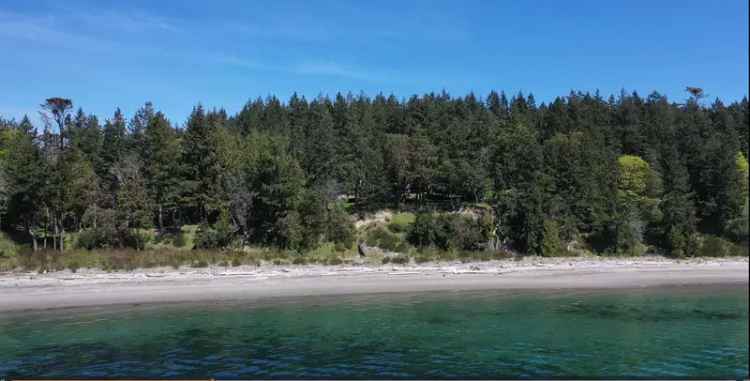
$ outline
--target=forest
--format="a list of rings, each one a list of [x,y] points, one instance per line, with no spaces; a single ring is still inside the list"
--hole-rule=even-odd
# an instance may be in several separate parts
[[[196,105],[185,123],[172,122],[150,102],[129,117],[117,109],[103,121],[64,97],[40,100],[41,123],[0,118],[0,223],[4,236],[23,253],[80,250],[145,250],[151,241],[196,225],[193,249],[238,250],[247,247],[268,247],[302,256],[324,244],[334,244],[338,250],[355,250],[362,238],[393,251],[508,252],[559,257],[583,250],[603,255],[636,255],[654,253],[675,257],[706,255],[748,255],[748,98],[729,104],[707,99],[700,90],[693,89],[677,102],[655,92],[645,97],[625,92],[605,98],[596,93],[575,92],[538,105],[532,95],[491,92],[484,100],[470,94],[456,98],[444,92],[399,99],[394,96],[338,94],[310,99],[294,94],[285,102],[273,96],[249,101],[235,116],[222,109]],[[364,238],[353,222],[383,209],[412,213],[415,217],[407,223],[371,232]],[[389,236],[399,232],[406,241],[388,244]]]

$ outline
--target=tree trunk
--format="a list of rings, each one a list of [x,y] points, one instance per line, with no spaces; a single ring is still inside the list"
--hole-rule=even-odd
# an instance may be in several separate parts
[[[159,204],[158,211],[158,225],[160,230],[164,229],[163,228],[163,208],[161,204]]]
[[[44,232],[43,247],[46,251],[48,244],[47,246],[47,241],[49,233],[49,208],[45,208],[46,217],[44,225]]]
[[[52,249],[55,250],[57,250],[58,246],[58,242],[57,244],[58,238],[58,227],[56,219],[53,222],[54,231],[53,232],[53,237],[52,235],[53,240],[52,241],[53,245]]]
[[[38,247],[37,240],[36,236],[33,230],[26,223],[26,229],[29,235],[31,236],[32,240],[32,244],[33,250],[34,252],[38,251]]]

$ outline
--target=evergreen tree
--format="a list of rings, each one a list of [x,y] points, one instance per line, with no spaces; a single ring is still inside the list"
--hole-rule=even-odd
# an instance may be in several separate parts
[[[34,130],[22,129],[16,131],[12,131],[4,152],[1,169],[6,186],[8,199],[7,204],[7,220],[6,226],[16,225],[21,227],[32,240],[32,246],[35,252],[38,248],[38,237],[44,225],[44,210],[49,207],[49,191],[45,180],[49,174],[49,169],[40,149],[35,143]]]
[[[185,175],[183,183],[183,194],[181,200],[197,222],[208,223],[209,215],[219,211],[222,202],[215,197],[220,193],[220,180],[219,176],[220,164],[218,160],[215,130],[222,127],[226,122],[226,114],[222,111],[216,111],[206,114],[199,104],[193,111],[187,123],[183,138],[182,160],[185,165]]]
[[[677,257],[692,256],[697,248],[696,235],[696,224],[695,209],[692,199],[693,194],[690,190],[689,179],[689,174],[676,149],[673,147],[664,151],[662,164],[664,183],[664,193],[660,207],[663,216],[662,221],[661,236],[662,240],[661,244],[670,255]]]
[[[322,185],[335,178],[336,160],[336,143],[333,120],[329,110],[328,101],[322,97],[310,103],[310,115],[307,121],[304,132],[303,151],[303,159],[302,164],[305,171],[308,175],[312,184],[317,185]]]
[[[151,200],[151,204],[156,207],[156,221],[159,228],[165,228],[164,218],[166,213],[171,213],[173,222],[178,203],[180,180],[179,176],[180,170],[179,166],[181,153],[179,140],[175,131],[161,112],[157,112],[150,120],[143,131],[143,175],[145,179],[145,185]]]
[[[115,181],[114,176],[110,173],[115,164],[122,159],[127,153],[126,131],[126,123],[123,115],[119,108],[115,110],[112,119],[106,120],[102,134],[103,136],[100,165],[96,172],[105,180],[108,188],[112,189]]]
[[[494,207],[498,218],[500,239],[510,241],[519,251],[535,254],[542,254],[543,226],[544,219],[543,210],[543,196],[541,187],[542,179],[542,152],[537,140],[537,136],[535,132],[521,123],[517,123],[507,130],[500,133],[494,147],[493,168],[493,174],[495,186],[495,194]]]
[[[142,150],[145,142],[145,131],[147,127],[156,114],[152,102],[146,102],[143,106],[136,111],[129,123],[128,128],[128,133],[127,138],[129,150],[137,153],[141,156],[143,154]]]

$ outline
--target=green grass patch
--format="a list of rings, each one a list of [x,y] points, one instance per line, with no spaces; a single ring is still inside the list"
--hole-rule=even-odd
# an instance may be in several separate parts
[[[387,226],[390,231],[394,233],[406,233],[414,222],[416,218],[415,214],[407,212],[401,212],[403,213],[398,213],[393,216]]]

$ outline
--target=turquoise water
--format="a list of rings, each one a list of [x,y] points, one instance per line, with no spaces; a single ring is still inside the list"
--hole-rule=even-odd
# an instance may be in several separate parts
[[[285,299],[261,302],[233,302],[208,304],[150,305],[0,314],[0,377],[112,377],[315,378],[519,378],[566,377],[661,378],[748,378],[748,288],[735,288],[677,288],[653,290],[435,293]]]

